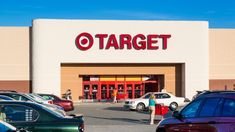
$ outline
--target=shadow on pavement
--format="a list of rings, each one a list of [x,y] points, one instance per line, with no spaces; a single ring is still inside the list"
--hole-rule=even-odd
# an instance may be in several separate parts
[[[131,123],[140,124],[148,124],[149,122],[149,120],[147,119],[136,119],[122,118],[107,118],[103,117],[91,116],[84,116],[86,117],[98,119],[111,120],[119,121]],[[153,122],[157,123],[161,120],[156,120]]]
[[[104,108],[104,110],[108,110],[119,111],[129,111],[129,110],[123,107],[106,107],[108,108]]]
[[[130,111],[128,112],[134,112],[144,114],[149,114],[149,111],[148,110],[140,111],[130,110],[123,107],[106,107],[108,108],[104,108],[104,110],[120,111],[128,111],[126,112]],[[172,117],[172,115],[173,111],[169,110],[169,111],[165,116],[164,114],[164,118]]]

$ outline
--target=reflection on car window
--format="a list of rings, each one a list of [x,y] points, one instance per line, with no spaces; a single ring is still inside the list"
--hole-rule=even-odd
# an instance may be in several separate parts
[[[211,99],[206,99],[205,103],[204,103],[200,112],[199,117],[209,117],[214,116],[214,114],[216,110],[218,103],[220,99],[218,98],[213,98]]]
[[[51,96],[43,96],[47,98],[47,100],[54,100],[56,99]]]
[[[11,97],[16,100],[23,101],[27,101],[30,100],[20,95],[12,94]]]
[[[6,115],[6,121],[9,122],[30,122],[35,121],[38,117],[39,115],[37,111],[36,111],[31,108],[25,106],[17,105],[2,105],[4,106],[4,110],[3,111]]]
[[[222,113],[222,116],[227,117],[231,116],[234,117],[235,115],[235,100],[230,99],[226,99],[224,102]]]
[[[46,100],[51,100],[49,96],[43,95],[45,96],[41,96]]]
[[[182,113],[181,113],[183,117],[187,118],[191,117],[195,117],[199,108],[199,107],[202,102],[202,100],[198,100],[193,102],[184,109],[183,109]]]
[[[163,93],[159,94],[155,94],[156,99],[162,99],[169,98],[171,97],[167,94],[165,93],[161,94]]]

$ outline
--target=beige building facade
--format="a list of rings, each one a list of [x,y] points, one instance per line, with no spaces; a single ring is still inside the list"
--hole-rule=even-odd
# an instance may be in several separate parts
[[[221,89],[225,90],[226,89],[231,90],[235,90],[235,64],[233,51],[235,47],[235,39],[234,37],[235,33],[235,29],[211,29],[209,30],[210,46],[210,57],[209,62],[210,76],[210,89],[216,90]]]
[[[111,98],[113,89],[117,88],[119,93],[125,95],[121,98],[135,98],[147,92],[154,91],[160,91],[164,89],[178,96],[182,96],[190,98],[199,90],[216,89],[231,89],[235,88],[235,72],[233,58],[233,49],[235,41],[233,37],[235,34],[235,29],[208,29],[208,22],[176,21],[107,21],[63,20],[38,19],[33,21],[33,27],[0,27],[1,64],[0,67],[0,90],[14,90],[22,92],[50,93],[60,96],[68,89],[72,89],[72,96],[75,101],[82,99],[95,99],[99,100]],[[93,45],[88,49],[82,49],[77,43],[83,46],[91,41],[93,38]],[[81,36],[78,41],[79,34]],[[131,37],[131,41],[127,40]]]
[[[31,90],[30,66],[30,36],[30,28],[28,27],[0,27],[0,61],[1,59],[0,68],[0,90],[14,90],[22,92],[30,92]]]

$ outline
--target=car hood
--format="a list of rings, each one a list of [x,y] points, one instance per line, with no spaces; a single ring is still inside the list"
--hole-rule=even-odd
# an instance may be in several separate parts
[[[168,117],[170,118],[166,118],[162,120],[158,123],[158,126],[162,126],[170,124],[179,124],[184,123],[182,121],[174,117]]]
[[[131,101],[135,101],[144,100],[141,98],[138,98],[134,99],[130,99],[124,100],[130,102]]]

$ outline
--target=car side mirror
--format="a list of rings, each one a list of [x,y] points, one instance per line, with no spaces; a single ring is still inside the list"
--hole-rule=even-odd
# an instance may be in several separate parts
[[[182,118],[182,115],[178,112],[180,111],[174,111],[172,115],[173,117],[178,118]]]

